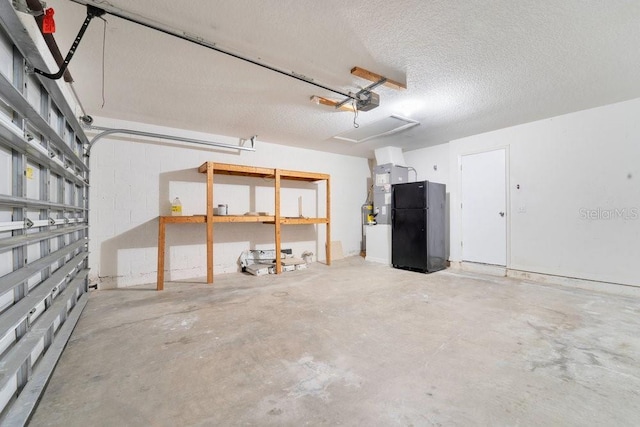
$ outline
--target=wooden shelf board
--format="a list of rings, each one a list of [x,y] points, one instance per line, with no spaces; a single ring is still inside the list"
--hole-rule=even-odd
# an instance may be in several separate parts
[[[280,175],[282,179],[291,180],[295,180],[312,182],[316,181],[325,180],[329,179],[330,175],[326,174],[309,172],[305,172],[288,170],[279,170]]]
[[[248,216],[250,215],[226,215],[224,216],[213,216],[212,223],[267,223],[276,221],[273,215]],[[206,215],[195,215],[191,216],[160,216],[160,221],[165,224],[190,223],[206,223],[207,219]]]
[[[214,174],[246,176],[261,177],[269,177],[273,178],[275,175],[275,170],[270,168],[265,168],[249,166],[220,163],[213,162],[205,162],[199,167],[198,171],[201,173],[207,173],[207,164],[211,163]]]
[[[213,222],[216,223],[262,223],[275,222],[275,216],[261,216],[239,215],[228,215],[224,216],[213,216]]]
[[[306,224],[319,224],[328,223],[328,218],[298,218],[282,217],[280,222],[287,225]]]
[[[195,215],[191,216],[160,216],[160,221],[164,223],[206,223],[206,215]]]
[[[208,164],[211,164],[214,174],[246,176],[275,178],[276,169],[248,166],[210,162],[205,162],[197,169],[201,173],[206,173]],[[326,174],[288,170],[278,170],[282,179],[312,182],[316,181],[329,179],[330,175]]]
[[[283,217],[280,221],[281,224],[286,225],[293,225],[316,224],[324,224],[328,223],[328,218],[307,218],[287,217]],[[275,220],[274,221],[264,222],[270,224],[275,224]]]

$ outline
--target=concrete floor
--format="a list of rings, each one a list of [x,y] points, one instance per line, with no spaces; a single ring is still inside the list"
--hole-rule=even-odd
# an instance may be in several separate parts
[[[135,425],[156,426],[197,425],[380,425],[619,426],[640,424],[640,306],[636,298],[538,284],[511,279],[476,275],[453,270],[426,275],[370,264],[356,257],[338,261],[331,267],[314,263],[310,269],[273,276],[254,277],[237,274],[216,276],[216,284],[169,283],[163,292],[140,288],[94,292],[32,420],[32,425],[97,426]]]

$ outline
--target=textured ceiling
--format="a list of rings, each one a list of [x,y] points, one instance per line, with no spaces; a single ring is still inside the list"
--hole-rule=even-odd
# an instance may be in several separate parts
[[[461,137],[624,100],[640,97],[640,2],[625,0],[542,0],[537,2],[446,0],[262,0],[213,1],[209,0],[114,0],[94,3],[118,7],[274,66],[308,76],[321,83],[348,93],[370,83],[349,74],[355,65],[406,83],[409,89],[400,91],[379,87],[381,107],[358,115],[358,124],[364,125],[395,113],[421,121],[421,125],[398,134],[357,144],[331,139],[353,127],[354,115],[309,102],[311,94],[340,100],[335,94],[225,55],[107,15],[104,87],[104,107],[102,103],[102,60],[103,22],[94,19],[70,66],[78,93],[89,115],[136,121],[237,137],[259,136],[259,140],[332,152],[370,157],[374,148],[392,144],[409,150],[437,144]],[[57,41],[64,56],[84,19],[85,7],[67,0],[46,0],[56,11]]]

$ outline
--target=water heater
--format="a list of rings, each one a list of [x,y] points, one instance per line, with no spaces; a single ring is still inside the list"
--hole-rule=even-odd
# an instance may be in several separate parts
[[[374,167],[374,212],[377,224],[390,224],[391,204],[391,187],[393,184],[408,183],[408,167],[395,165],[390,163],[379,165]]]

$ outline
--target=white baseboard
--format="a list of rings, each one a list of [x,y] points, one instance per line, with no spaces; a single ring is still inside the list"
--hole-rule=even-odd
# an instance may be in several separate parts
[[[105,276],[97,278],[96,282],[100,290],[123,288],[140,285],[151,284],[155,286],[157,278],[157,272],[153,272],[134,274],[127,276]],[[173,281],[183,281],[204,282],[206,275],[206,267],[197,267],[193,268],[167,271],[165,273],[165,283]],[[214,268],[214,275],[232,273],[240,271],[238,265],[216,265]]]
[[[451,268],[474,273],[483,274],[501,277],[506,277],[507,273],[505,267],[493,265],[468,262],[453,261],[449,263]]]
[[[457,269],[473,273],[504,277],[508,277],[545,284],[557,285],[574,288],[609,293],[617,295],[640,297],[640,287],[592,280],[553,275],[510,269],[505,267],[476,263],[455,261],[451,261],[449,266],[453,269]]]
[[[528,280],[539,283],[550,284],[601,292],[609,293],[617,295],[640,297],[640,287],[606,282],[552,275],[515,270],[508,269],[507,276],[524,280]]]
[[[389,266],[391,266],[391,265],[388,259],[383,258],[379,258],[368,256],[366,256],[364,261],[371,262],[382,264]]]

